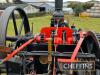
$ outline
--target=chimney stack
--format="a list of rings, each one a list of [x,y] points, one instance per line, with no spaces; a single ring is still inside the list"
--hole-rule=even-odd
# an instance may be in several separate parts
[[[61,10],[62,12],[63,4],[63,0],[55,0],[55,10],[58,11],[56,10]]]

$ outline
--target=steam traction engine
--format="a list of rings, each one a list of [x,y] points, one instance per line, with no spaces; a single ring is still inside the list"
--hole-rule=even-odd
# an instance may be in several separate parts
[[[5,73],[8,75],[23,75],[27,74],[34,75],[38,74],[49,75],[64,75],[62,74],[71,75],[100,75],[100,34],[98,33],[94,33],[90,31],[86,32],[81,31],[83,30],[78,30],[73,26],[69,27],[67,22],[64,19],[64,13],[62,12],[62,8],[63,0],[55,0],[55,11],[51,20],[51,26],[49,27],[42,27],[39,34],[32,34],[30,28],[27,16],[26,15],[22,8],[14,6],[8,7],[4,12],[0,18],[0,71],[1,73]],[[95,71],[85,71],[87,70],[79,71],[69,70],[67,71],[62,69],[64,69],[62,66],[67,63],[79,62],[80,61],[87,61],[87,62],[91,61],[95,61]],[[14,36],[8,34],[7,30],[9,26],[9,23],[12,19],[14,30]],[[20,17],[22,18],[22,22],[21,25],[17,25],[15,11],[19,13]],[[12,29],[10,28],[9,28],[10,30]]]

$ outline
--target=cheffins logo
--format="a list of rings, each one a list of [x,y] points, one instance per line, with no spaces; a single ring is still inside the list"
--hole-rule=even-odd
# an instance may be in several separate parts
[[[95,62],[91,61],[85,61],[87,62],[83,61],[85,62],[79,62],[67,63],[62,63],[62,69],[65,70],[93,70],[94,72],[95,68]]]

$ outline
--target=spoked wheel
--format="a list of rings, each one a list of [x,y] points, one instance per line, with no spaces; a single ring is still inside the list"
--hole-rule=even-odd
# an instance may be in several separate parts
[[[24,35],[29,32],[30,32],[30,29],[28,19],[23,9],[19,7],[14,6],[10,6],[12,7],[9,7],[6,9],[5,10],[1,16],[0,21],[0,58],[2,58],[2,59],[7,56],[7,53],[10,52],[11,49],[9,48],[14,46],[10,46],[14,44],[10,44],[18,40],[18,38],[19,38],[23,35]],[[10,51],[5,51],[8,50]]]
[[[84,40],[82,46],[81,46],[84,53],[88,53],[93,54],[96,56],[96,60],[98,60],[94,62],[96,62],[96,69],[95,67],[96,71],[94,72],[88,72],[84,73],[83,71],[84,74],[83,75],[100,75],[100,69],[99,71],[100,67],[100,60],[99,62],[100,58],[100,34],[91,32],[92,31],[88,31]],[[86,74],[86,73],[87,73],[88,74]]]
[[[29,32],[30,32],[30,29],[28,19],[24,11],[22,11],[24,10],[20,8],[15,6],[10,6],[12,7],[8,7],[4,12],[1,17],[0,22],[0,46],[6,46],[6,48],[9,44],[9,42],[13,42],[17,40],[18,38],[19,37],[23,34],[24,35]],[[20,19],[15,19],[18,18]]]

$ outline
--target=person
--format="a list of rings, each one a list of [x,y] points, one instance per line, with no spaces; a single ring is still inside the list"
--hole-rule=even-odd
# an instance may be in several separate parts
[[[60,21],[59,26],[60,27],[69,27],[69,25],[67,21],[68,20],[63,20],[65,21]]]
[[[77,32],[78,32],[74,23],[73,24],[71,27],[72,31],[73,29],[73,34],[74,38],[72,39],[74,39],[74,43],[77,43],[78,38],[77,37]]]
[[[64,20],[65,27],[69,27],[69,25],[67,21],[68,20]]]
[[[51,27],[54,27],[54,18],[51,18],[51,24],[50,22]]]
[[[77,33],[77,30],[75,24],[73,22],[73,26],[72,24],[71,29],[75,32],[73,33]]]

